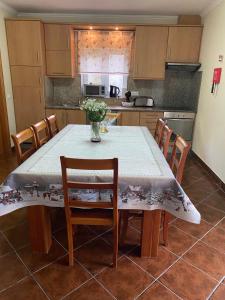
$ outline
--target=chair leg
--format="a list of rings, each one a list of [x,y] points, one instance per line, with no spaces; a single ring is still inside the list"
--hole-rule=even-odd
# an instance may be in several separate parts
[[[67,229],[68,241],[68,246],[69,262],[69,266],[73,266],[74,264],[74,252],[73,237],[73,230],[72,225],[67,225]]]
[[[171,218],[170,214],[164,211],[163,222],[163,241],[165,246],[168,246],[168,237],[169,223]]]
[[[118,248],[119,232],[119,226],[117,221],[115,225],[114,224],[113,235],[114,242],[113,245],[113,267],[116,268],[117,268],[117,262],[118,252]]]
[[[121,228],[120,241],[122,245],[124,244],[126,237],[127,230],[128,228],[129,212],[130,211],[121,211],[121,222],[122,220],[121,224],[122,222]]]

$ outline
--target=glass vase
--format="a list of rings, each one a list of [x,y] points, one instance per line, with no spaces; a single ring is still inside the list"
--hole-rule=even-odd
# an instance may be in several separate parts
[[[100,132],[100,124],[102,123],[98,122],[91,122],[91,141],[94,142],[99,142],[101,141]]]

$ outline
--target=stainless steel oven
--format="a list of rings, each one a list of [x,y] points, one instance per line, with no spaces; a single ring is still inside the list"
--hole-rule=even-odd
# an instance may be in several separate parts
[[[173,136],[174,139],[176,135],[179,135],[183,137],[186,141],[191,142],[193,137],[193,131],[195,119],[195,113],[189,112],[164,112],[164,119],[169,127],[173,130],[174,133]]]

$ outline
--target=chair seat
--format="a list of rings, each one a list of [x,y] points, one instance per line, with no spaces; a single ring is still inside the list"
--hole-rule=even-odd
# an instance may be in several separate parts
[[[77,224],[96,225],[113,225],[113,210],[111,209],[104,209],[106,210],[100,209],[78,209],[74,208],[73,210],[72,208],[71,223],[73,224]]]

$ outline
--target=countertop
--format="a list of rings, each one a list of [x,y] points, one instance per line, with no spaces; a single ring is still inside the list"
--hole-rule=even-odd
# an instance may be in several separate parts
[[[110,110],[115,111],[135,111],[139,112],[158,111],[167,112],[165,111],[180,112],[194,112],[194,113],[196,112],[187,108],[181,107],[176,108],[168,107],[156,107],[158,106],[150,107],[126,107],[118,105],[111,105],[113,106],[108,106]],[[71,105],[46,105],[45,109],[61,109],[72,110],[72,109],[76,110],[80,109],[79,105],[73,105],[69,104]]]

